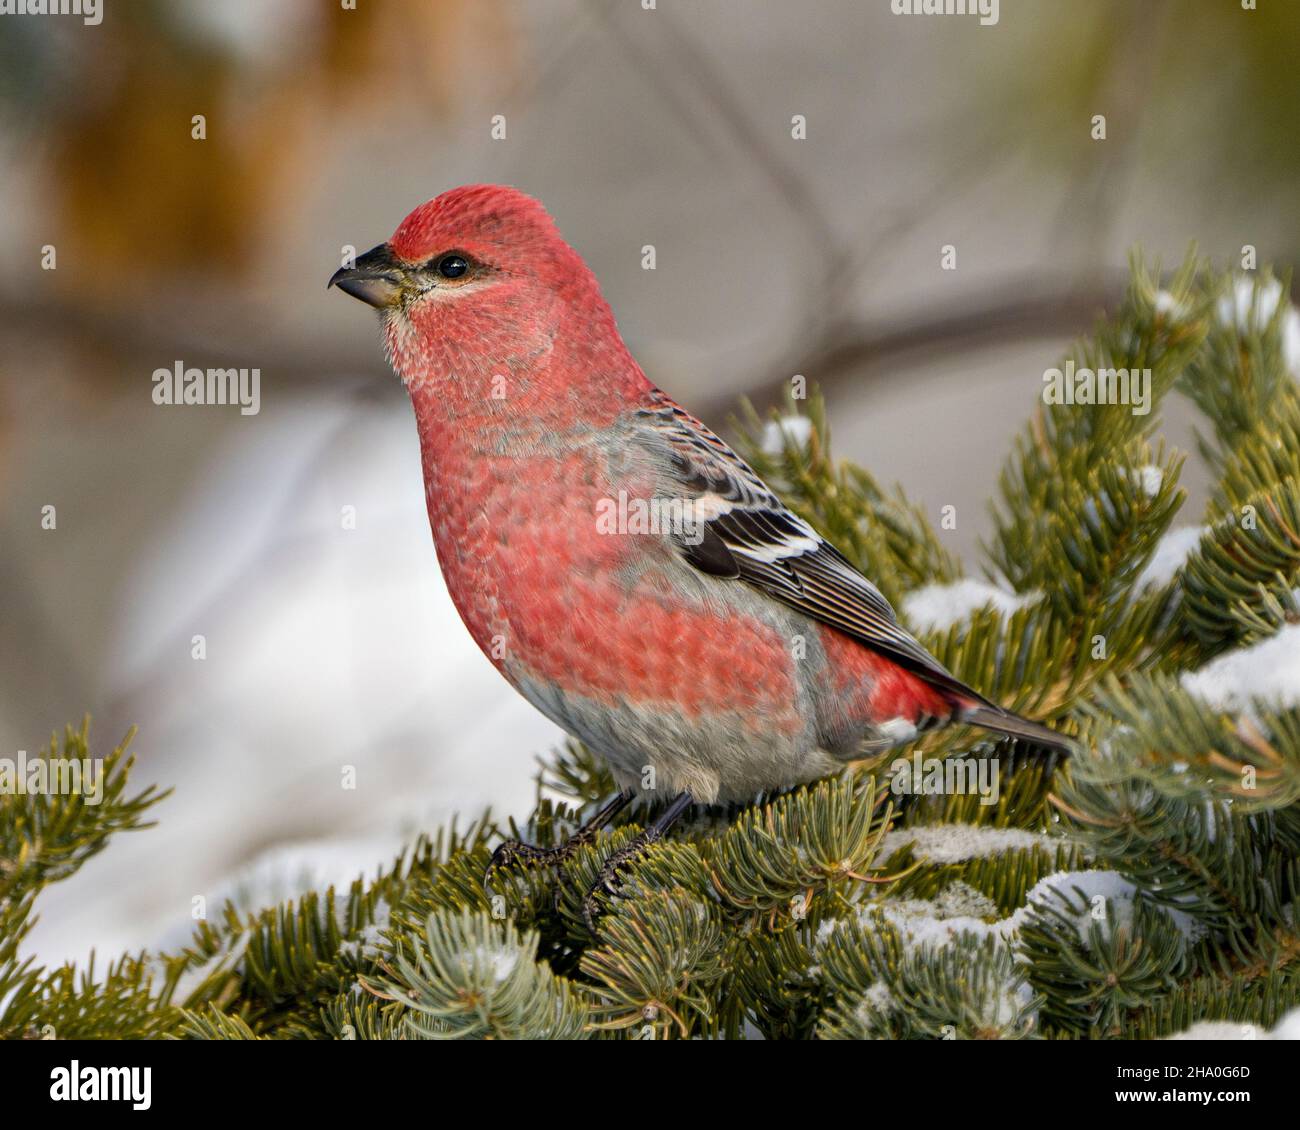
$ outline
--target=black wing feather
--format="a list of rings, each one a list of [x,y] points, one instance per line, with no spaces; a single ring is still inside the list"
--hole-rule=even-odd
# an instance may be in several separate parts
[[[714,498],[717,514],[703,523],[703,538],[696,544],[679,543],[684,556],[693,566],[713,576],[742,580],[774,599],[844,633],[916,672],[933,685],[1001,711],[950,673],[900,626],[893,608],[874,585],[805,522],[787,509],[754,470],[717,436],[675,404],[638,413],[638,439],[666,458],[661,465],[671,468],[670,480],[661,487],[666,497]]]

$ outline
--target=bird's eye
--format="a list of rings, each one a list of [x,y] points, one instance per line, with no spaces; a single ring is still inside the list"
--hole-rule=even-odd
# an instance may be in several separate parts
[[[454,279],[462,276],[468,271],[468,263],[464,257],[457,255],[447,255],[440,260],[437,266],[438,273],[445,278]]]

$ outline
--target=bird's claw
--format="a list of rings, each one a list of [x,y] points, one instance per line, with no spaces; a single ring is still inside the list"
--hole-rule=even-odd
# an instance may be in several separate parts
[[[597,936],[596,919],[600,909],[597,897],[602,892],[612,897],[617,897],[622,887],[618,874],[625,865],[642,854],[655,838],[643,832],[614,852],[604,862],[595,880],[583,898],[581,909],[584,922],[593,937]]]
[[[542,848],[517,840],[504,840],[494,851],[485,872],[483,882],[486,887],[496,870],[512,866],[518,862],[547,865],[559,865],[569,858],[573,851],[572,841],[554,848]]]

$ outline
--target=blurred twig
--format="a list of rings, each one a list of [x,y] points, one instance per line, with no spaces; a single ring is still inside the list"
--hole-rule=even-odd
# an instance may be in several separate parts
[[[201,333],[183,332],[187,319],[152,316],[133,318],[97,316],[82,307],[27,302],[0,296],[0,331],[11,337],[57,335],[65,344],[85,346],[116,357],[110,371],[141,381],[142,395],[149,395],[149,375],[162,358],[183,357],[188,365],[257,366],[280,388],[308,384],[366,399],[398,394],[370,335],[358,336],[355,348],[288,337],[282,326],[263,340],[247,328],[233,309],[220,321],[242,327],[238,340],[214,340]],[[828,326],[814,341],[803,343],[799,371],[830,389],[865,364],[912,363],[922,357],[1019,340],[1083,333],[1091,319],[1121,296],[1126,275],[1121,270],[1081,288],[1055,278],[1027,275],[950,298],[939,311],[924,306],[911,318],[890,320],[842,319]],[[757,375],[742,388],[757,403],[765,402],[792,375],[779,367]],[[693,406],[732,409],[733,393],[722,396],[695,395]]]
[[[1125,275],[1117,270],[1101,281],[1080,287],[1034,276],[993,287],[980,287],[977,293],[948,301],[939,315],[924,311],[909,319],[886,321],[844,321],[831,326],[799,356],[798,369],[772,367],[748,384],[747,396],[760,411],[779,405],[789,380],[796,370],[829,394],[869,366],[878,370],[867,379],[875,379],[886,366],[911,366],[936,356],[965,353],[973,349],[1033,339],[1073,337],[1085,331],[1091,320],[1122,297]],[[691,403],[705,418],[734,410],[734,396],[696,396]]]

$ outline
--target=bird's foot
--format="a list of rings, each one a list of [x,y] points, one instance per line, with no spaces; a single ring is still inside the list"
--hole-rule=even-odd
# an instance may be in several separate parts
[[[494,851],[484,875],[484,885],[488,883],[496,869],[511,866],[519,862],[556,867],[560,867],[572,857],[579,847],[593,841],[601,828],[631,802],[632,794],[628,792],[621,792],[610,801],[586,824],[573,833],[565,843],[552,848],[543,848],[516,840],[504,840]]]
[[[618,873],[622,868],[645,852],[648,847],[661,837],[654,828],[649,828],[628,841],[625,845],[615,851],[604,861],[596,880],[588,890],[583,900],[581,909],[584,921],[592,937],[596,936],[596,920],[599,910],[598,896],[602,893],[617,897],[622,886]]]
[[[488,884],[496,870],[511,867],[519,863],[555,867],[564,864],[587,839],[576,834],[563,844],[550,848],[543,848],[517,840],[504,840],[494,851],[484,874],[484,884]]]

